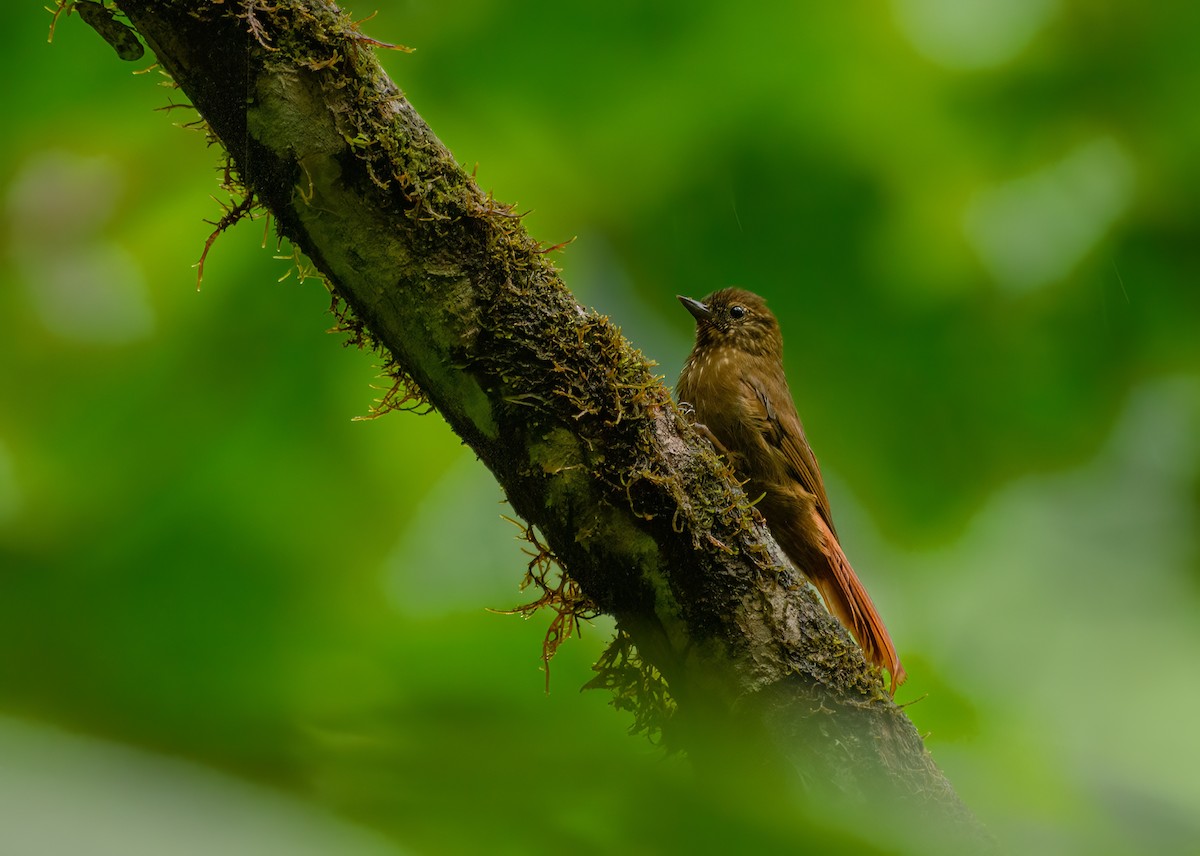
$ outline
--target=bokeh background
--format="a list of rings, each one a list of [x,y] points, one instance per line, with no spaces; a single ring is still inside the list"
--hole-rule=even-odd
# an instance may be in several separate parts
[[[1195,853],[1200,839],[1200,544],[1200,50],[1200,5],[1067,0],[895,0],[865,3],[678,4],[376,0],[353,11],[373,37],[418,48],[381,59],[442,139],[497,197],[533,209],[526,224],[548,243],[578,236],[559,261],[581,301],[609,314],[672,382],[690,345],[691,322],[673,298],[737,283],[766,295],[785,329],[787,366],[848,552],[885,615],[912,677],[900,694],[936,759],[1007,851],[1058,853]],[[612,628],[601,621],[559,652],[547,697],[538,656],[547,621],[487,613],[517,604],[524,560],[495,482],[434,414],[355,422],[377,395],[373,359],[326,334],[328,297],[316,280],[299,283],[261,223],[245,224],[218,240],[197,293],[193,265],[220,211],[216,154],[168,103],[182,100],[145,61],[126,65],[76,17],[62,21],[50,46],[43,3],[26,0],[5,10],[0,188],[0,853],[151,853],[762,852],[821,842],[825,852],[895,852],[888,832],[776,812],[750,782],[716,792],[640,737],[600,692],[578,692]]]

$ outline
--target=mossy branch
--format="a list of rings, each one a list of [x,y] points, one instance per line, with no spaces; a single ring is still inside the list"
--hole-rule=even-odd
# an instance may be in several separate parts
[[[779,763],[785,779],[864,802],[878,795],[970,825],[973,821],[927,753],[913,725],[889,697],[857,648],[785,561],[728,471],[680,415],[662,382],[610,322],[576,304],[542,246],[525,232],[513,210],[480,190],[383,72],[372,53],[379,45],[326,0],[118,0],[117,5],[191,101],[230,156],[239,185],[274,216],[279,232],[307,254],[345,307],[340,320],[350,334],[385,351],[402,400],[429,402],[493,472],[516,512],[536,527],[588,601],[615,618],[622,633],[622,669],[629,668],[628,643],[667,680],[677,709],[675,738],[702,764],[738,755],[750,770]],[[741,748],[723,755],[690,731],[699,723],[714,724]]]

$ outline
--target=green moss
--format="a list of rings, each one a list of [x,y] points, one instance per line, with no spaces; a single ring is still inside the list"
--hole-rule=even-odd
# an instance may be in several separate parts
[[[584,689],[604,689],[612,694],[611,704],[617,709],[631,713],[634,720],[629,731],[634,734],[644,734],[656,743],[661,739],[665,728],[675,713],[677,705],[670,693],[666,679],[656,667],[645,661],[627,633],[619,631],[593,667],[596,676],[585,685]]]

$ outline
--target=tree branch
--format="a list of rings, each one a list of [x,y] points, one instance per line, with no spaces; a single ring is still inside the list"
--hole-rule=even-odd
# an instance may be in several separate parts
[[[276,218],[280,233],[304,251],[347,307],[351,332],[390,354],[396,382],[430,402],[495,475],[518,514],[537,526],[571,578],[665,677],[679,708],[673,734],[700,764],[725,765],[733,755],[753,769],[779,760],[784,780],[865,802],[879,795],[971,827],[974,822],[929,756],[911,722],[892,702],[854,644],[783,557],[729,472],[681,416],[659,378],[609,321],[577,305],[541,246],[525,233],[513,211],[479,190],[378,65],[369,40],[335,6],[323,0],[118,0],[119,6],[228,151],[240,182]],[[739,738],[725,755],[691,732],[701,722]]]

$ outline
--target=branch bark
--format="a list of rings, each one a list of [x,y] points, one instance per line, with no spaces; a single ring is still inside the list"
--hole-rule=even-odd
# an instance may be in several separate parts
[[[539,528],[557,557],[590,600],[611,616],[666,679],[678,706],[679,738],[696,761],[724,771],[732,757],[750,768],[777,766],[785,781],[866,804],[881,796],[905,809],[974,829],[975,822],[931,759],[914,727],[888,696],[852,641],[783,557],[727,470],[681,416],[660,380],[609,321],[577,305],[541,246],[525,233],[512,211],[480,190],[378,66],[370,39],[326,0],[117,0],[122,10],[227,149],[240,181],[276,217],[279,231],[308,255],[352,313],[354,330],[393,356],[395,374],[413,383],[497,477],[516,512]],[[701,723],[738,738],[721,752],[689,730]]]

